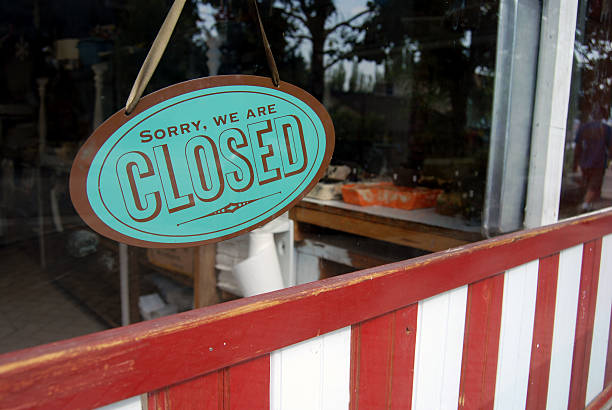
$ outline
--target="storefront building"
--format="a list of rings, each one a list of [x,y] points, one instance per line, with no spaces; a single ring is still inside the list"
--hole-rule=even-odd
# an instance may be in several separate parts
[[[296,409],[329,408],[600,408],[612,396],[611,316],[612,306],[612,111],[612,2],[608,0],[497,0],[408,2],[399,0],[365,2],[276,0],[257,3],[281,80],[304,89],[323,104],[335,127],[335,150],[323,179],[285,214],[257,230],[216,243],[184,248],[143,248],[116,242],[91,229],[74,209],[68,184],[73,160],[89,136],[111,115],[123,109],[135,79],[172,1],[117,0],[32,2],[0,4],[0,256],[0,335],[0,407],[93,408],[125,400],[115,408],[182,408],[199,407]],[[199,77],[242,74],[271,78],[252,2],[187,0],[170,42],[144,94]],[[146,131],[147,141],[199,135],[200,122]]]

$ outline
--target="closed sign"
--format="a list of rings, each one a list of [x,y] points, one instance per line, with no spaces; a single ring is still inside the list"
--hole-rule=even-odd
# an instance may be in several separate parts
[[[248,76],[220,76],[194,80],[172,86],[147,96],[141,100],[133,113],[128,116],[122,110],[111,117],[95,131],[79,151],[72,168],[70,184],[71,197],[79,214],[97,232],[121,242],[146,247],[172,247],[189,246],[222,240],[255,228],[278,216],[302,198],[319,180],[331,158],[334,142],[334,129],[328,114],[322,105],[306,92],[285,82],[274,88],[268,78]]]

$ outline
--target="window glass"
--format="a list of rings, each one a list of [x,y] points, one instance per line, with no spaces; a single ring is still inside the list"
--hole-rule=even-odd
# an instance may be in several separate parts
[[[612,28],[610,2],[582,0],[579,3],[574,50],[574,56],[566,140],[560,209],[560,219],[599,209],[612,206],[612,171],[609,166],[612,149],[611,105],[612,99],[612,47],[611,38]]]
[[[264,0],[257,3],[282,79],[303,88],[324,103],[332,118],[336,134],[335,154],[325,179],[288,214],[292,222],[271,234],[286,286],[417,256],[482,239],[481,219],[492,116],[499,3],[493,0],[447,1]],[[68,180],[72,161],[79,147],[104,119],[124,107],[129,91],[171,3],[167,0],[58,0],[54,1],[0,2],[0,256],[3,260],[0,273],[0,352],[36,345],[240,297],[246,293],[234,274],[234,266],[249,256],[249,235],[212,246],[172,250],[128,248],[92,232],[75,212],[69,199]],[[209,75],[243,74],[270,76],[257,24],[247,1],[187,1],[168,47],[148,86],[146,93],[186,80]],[[575,91],[597,89],[590,85],[599,74],[583,74]],[[581,49],[585,56],[601,55],[609,46],[587,52],[590,42]],[[591,107],[575,104],[574,115],[591,113]],[[584,38],[604,39],[586,25]]]

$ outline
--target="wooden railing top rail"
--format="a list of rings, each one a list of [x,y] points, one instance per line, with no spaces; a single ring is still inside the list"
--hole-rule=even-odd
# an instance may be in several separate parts
[[[541,228],[520,232],[426,256],[349,274],[253,297],[195,310],[184,313],[7,354],[0,356],[0,408],[69,407],[71,402],[80,406],[96,407],[160,388],[247,360],[295,343],[398,309],[442,292],[498,274],[510,268],[607,234],[612,233],[612,212],[608,211]]]

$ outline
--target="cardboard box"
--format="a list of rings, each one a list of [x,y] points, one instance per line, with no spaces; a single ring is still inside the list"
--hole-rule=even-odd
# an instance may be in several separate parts
[[[194,249],[192,248],[178,248],[176,249],[147,249],[147,258],[150,263],[154,265],[173,272],[193,277]]]

